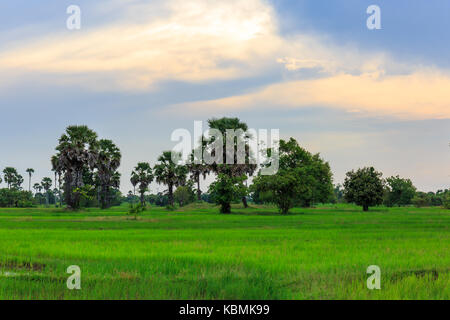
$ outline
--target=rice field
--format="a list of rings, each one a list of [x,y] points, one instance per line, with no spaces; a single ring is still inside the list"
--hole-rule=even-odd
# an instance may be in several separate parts
[[[56,208],[0,209],[0,299],[450,299],[450,210],[439,208],[373,208],[367,213],[362,212],[361,208],[349,205],[326,205],[308,209],[296,208],[287,216],[279,215],[273,206],[255,206],[245,209],[236,204],[231,215],[218,214],[218,207],[207,204],[194,204],[170,212],[164,208],[152,207],[135,219],[127,215],[128,209],[126,205],[107,210],[93,209],[77,212],[67,212]],[[381,289],[369,290],[366,285],[368,275],[366,270],[372,264],[381,268]],[[73,265],[79,266],[81,273],[81,290],[69,290],[66,284],[68,277],[67,268]]]

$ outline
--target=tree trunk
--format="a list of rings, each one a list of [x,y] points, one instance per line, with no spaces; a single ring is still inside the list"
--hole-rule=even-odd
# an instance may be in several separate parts
[[[174,205],[173,192],[173,184],[169,184],[168,187],[168,201],[170,206],[173,206]]]
[[[369,206],[367,205],[363,205],[363,211],[366,212],[369,210]]]
[[[140,201],[142,206],[146,205],[145,204],[145,198],[144,193],[143,191],[140,195]]]
[[[248,208],[247,200],[245,196],[242,197],[242,202],[244,206],[244,208]]]
[[[229,203],[222,203],[220,212],[224,214],[228,214],[231,213],[231,204]]]
[[[201,198],[200,181],[200,176],[199,174],[197,181],[197,197],[198,201],[199,201],[203,200]]]

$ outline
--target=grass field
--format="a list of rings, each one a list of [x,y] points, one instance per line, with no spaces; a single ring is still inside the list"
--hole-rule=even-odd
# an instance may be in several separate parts
[[[217,208],[208,205],[195,204],[170,213],[163,208],[152,208],[134,220],[126,215],[128,206],[119,207],[104,211],[93,209],[76,213],[65,212],[57,209],[0,209],[0,299],[450,299],[450,211],[438,208],[376,208],[365,214],[360,208],[346,205],[320,207],[309,209],[294,209],[292,214],[281,217],[273,207],[233,208],[233,215],[220,215]],[[381,269],[381,290],[368,290],[366,286],[366,267],[377,264]],[[78,265],[81,269],[81,290],[68,290],[66,268],[71,265]]]

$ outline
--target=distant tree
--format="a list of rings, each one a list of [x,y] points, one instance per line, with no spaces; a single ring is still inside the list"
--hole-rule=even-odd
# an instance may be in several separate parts
[[[101,139],[98,143],[98,159],[96,164],[98,181],[99,181],[101,191],[100,192],[100,198],[101,208],[104,209],[110,207],[110,198],[111,192],[110,188],[114,187],[118,188],[120,183],[120,174],[118,180],[113,178],[119,174],[116,170],[119,168],[121,160],[121,153],[118,147],[110,140],[105,139]]]
[[[132,181],[136,181],[136,184],[139,184],[140,202],[142,206],[145,206],[145,192],[149,191],[148,190],[148,187],[153,180],[154,178],[153,172],[151,167],[149,163],[143,162],[141,162],[137,164],[132,173]]]
[[[430,206],[430,200],[427,194],[423,192],[417,192],[411,201],[413,205],[419,208],[422,207]]]
[[[190,160],[188,164],[187,163],[187,167],[190,173],[190,177],[197,185],[197,200],[201,202],[201,197],[202,191],[201,193],[200,182],[202,176],[204,180],[209,173],[210,173],[211,169],[205,162],[203,158],[199,159],[196,159],[195,155],[195,151],[193,150],[190,156]],[[203,147],[201,151],[203,155]]]
[[[443,199],[443,204],[444,208],[449,209],[450,209],[450,192],[446,192]]]
[[[31,178],[33,173],[35,172],[34,169],[30,168],[29,168],[27,169],[26,170],[26,171],[29,175],[29,192],[31,192]]]
[[[386,191],[385,204],[388,206],[395,206],[393,205],[402,206],[411,204],[411,200],[412,200],[416,193],[416,189],[410,179],[404,179],[397,176],[393,176],[386,179]]]
[[[133,171],[131,175],[130,181],[133,186],[133,195],[136,195],[136,187],[138,183],[139,183],[137,174]]]
[[[229,194],[216,195],[215,199],[220,199],[221,203],[221,213],[231,213],[231,202],[223,202],[233,199],[234,195],[231,190],[242,190],[246,188],[244,181],[248,179],[248,176],[252,176],[257,169],[257,165],[252,161],[253,157],[249,145],[249,141],[251,137],[248,132],[248,127],[246,123],[242,122],[237,118],[230,118],[224,117],[219,119],[213,118],[208,120],[209,128],[217,130],[221,133],[223,140],[223,149],[221,150],[222,158],[219,163],[213,163],[210,167],[217,177],[217,187],[222,187],[213,189],[217,192],[229,192]],[[216,138],[212,137],[206,141],[206,149],[209,150],[216,142]],[[248,207],[246,197],[249,191],[245,190],[241,195],[241,199],[244,207]],[[215,154],[215,150],[211,150],[212,157],[221,156]],[[233,184],[225,187],[224,183]],[[245,161],[239,161],[239,156]],[[226,146],[231,142],[232,146]],[[240,145],[243,146],[243,151]],[[228,178],[224,177],[225,174]]]
[[[33,186],[33,188],[35,191],[35,193],[40,193],[42,191],[42,187],[41,184],[37,183],[36,182]]]
[[[3,170],[4,178],[5,182],[7,183],[8,189],[14,188],[15,189],[20,189],[20,187],[23,182],[23,177],[19,174],[15,168],[11,167],[7,167]]]
[[[49,190],[50,190],[52,185],[52,181],[51,178],[47,177],[44,177],[41,182],[41,185],[44,190],[45,190],[46,198],[46,204],[48,207],[49,203]]]
[[[187,185],[177,187],[174,193],[174,199],[179,205],[181,207],[190,203],[194,201],[195,197],[195,194],[191,184],[187,182]]]
[[[233,177],[223,173],[219,173],[216,180],[210,184],[209,189],[209,193],[211,198],[216,204],[220,205],[220,212],[226,214],[231,213],[231,203],[238,200],[242,199],[242,197],[246,195],[246,188],[244,184],[245,179],[245,175]]]
[[[368,211],[370,206],[374,206],[382,204],[383,199],[384,187],[382,177],[382,173],[378,172],[372,167],[367,167],[353,171],[348,172],[344,184],[344,195],[347,201],[362,206],[364,211]]]
[[[281,213],[286,214],[294,205],[308,206],[316,202],[326,202],[331,199],[333,190],[332,179],[332,174],[328,163],[322,160],[318,154],[314,155],[302,148],[294,138],[287,141],[280,139],[278,155],[272,154],[279,157],[279,169],[276,174],[264,176],[259,174],[254,180],[252,188],[256,193],[260,199],[275,203],[279,209]],[[268,153],[272,153],[271,149]]]
[[[154,171],[156,178],[156,182],[159,184],[163,184],[168,186],[168,198],[169,206],[174,206],[174,196],[173,198],[174,187],[176,187],[184,185],[186,181],[186,177],[188,173],[188,170],[186,166],[176,164],[172,159],[172,151],[165,151],[158,159],[158,163],[154,167]]]
[[[97,134],[86,126],[69,126],[64,134],[60,137],[58,146],[56,148],[57,152],[56,156],[59,167],[64,176],[64,196],[67,206],[72,209],[78,209],[80,206],[80,197],[86,193],[88,188],[84,188],[85,183],[84,178],[89,171],[94,169],[98,159],[97,146]]]

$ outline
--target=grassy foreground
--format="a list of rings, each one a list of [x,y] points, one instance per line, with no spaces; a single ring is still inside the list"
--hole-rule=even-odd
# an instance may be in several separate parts
[[[354,206],[326,206],[310,209],[294,209],[292,214],[281,217],[273,207],[243,208],[236,206],[232,215],[221,215],[214,206],[196,204],[171,213],[162,208],[153,208],[134,220],[126,215],[127,205],[105,211],[93,209],[76,213],[64,212],[57,209],[0,209],[0,299],[450,299],[450,211],[438,208],[376,208],[366,214]],[[381,269],[381,290],[368,290],[366,286],[366,267],[377,264]],[[81,290],[68,290],[66,268],[71,265],[78,265],[81,269]]]

